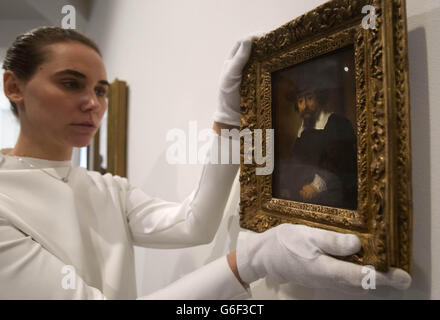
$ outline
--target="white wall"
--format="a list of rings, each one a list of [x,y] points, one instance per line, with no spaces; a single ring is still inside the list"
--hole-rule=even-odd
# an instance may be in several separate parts
[[[409,0],[408,5],[409,49],[411,100],[413,181],[414,217],[414,284],[406,296],[415,297],[429,297],[440,300],[440,219],[438,214],[440,207],[440,178],[440,142],[438,138],[440,134],[440,112],[439,108],[440,94],[440,45],[439,41],[440,19],[440,2],[435,0],[427,1],[419,1]]]
[[[181,201],[191,192],[198,180],[201,167],[197,165],[172,166],[166,163],[165,152],[168,144],[165,139],[167,131],[173,128],[180,128],[187,131],[189,120],[198,120],[199,129],[210,127],[212,114],[215,108],[217,84],[223,61],[236,39],[254,31],[269,31],[324,2],[320,0],[308,1],[274,0],[269,2],[261,0],[147,0],[96,0],[92,9],[88,31],[102,47],[110,80],[116,77],[128,81],[130,86],[128,166],[130,183],[142,188],[149,194],[173,201]],[[414,281],[411,289],[403,293],[388,289],[377,290],[360,297],[345,296],[330,290],[313,290],[291,285],[276,286],[265,279],[253,285],[254,298],[271,299],[358,298],[362,299],[405,298],[440,298],[439,250],[440,242],[440,219],[435,215],[440,204],[438,197],[440,185],[438,176],[440,172],[439,128],[435,125],[440,121],[440,113],[437,102],[439,98],[440,45],[438,39],[440,4],[437,0],[408,0],[409,48],[411,87],[414,207]],[[239,185],[236,179],[226,214],[215,241],[210,245],[181,250],[150,250],[137,248],[136,253],[139,294],[146,294],[162,287],[197,267],[234,249],[238,229],[238,217]]]
[[[16,37],[18,35],[37,27],[47,24],[47,21],[42,19],[40,20],[5,20],[1,19],[0,22],[0,62],[5,58],[7,48],[12,44]]]

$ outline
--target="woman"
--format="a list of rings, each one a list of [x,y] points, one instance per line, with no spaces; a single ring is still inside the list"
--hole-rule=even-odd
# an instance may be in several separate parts
[[[20,123],[20,134],[14,149],[2,150],[0,158],[0,288],[0,299],[136,299],[133,245],[155,248],[178,248],[208,243],[212,240],[219,224],[238,165],[205,165],[196,191],[180,204],[151,198],[122,178],[71,167],[72,148],[88,145],[99,126],[106,108],[105,98],[108,88],[108,80],[99,49],[91,40],[72,30],[44,27],[20,36],[9,49],[4,64],[4,90]],[[325,254],[340,255],[354,254],[361,248],[358,237],[299,226],[283,225],[259,235],[240,234],[237,251],[209,264],[156,293],[144,298],[185,299],[224,299],[250,296],[247,284],[269,274],[281,282],[293,281],[310,286],[354,288],[360,288],[362,274],[359,266],[337,260]],[[225,65],[221,83],[218,106],[214,116],[214,129],[218,134],[221,128],[233,128],[239,125],[239,88],[242,68],[249,57],[253,36],[237,43]],[[402,287],[409,285],[410,278],[402,270],[394,270],[389,275],[383,275],[378,283]]]

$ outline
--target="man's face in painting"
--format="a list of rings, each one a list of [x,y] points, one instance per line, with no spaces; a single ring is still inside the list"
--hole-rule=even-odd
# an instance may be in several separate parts
[[[313,127],[316,121],[316,117],[319,108],[318,105],[316,93],[313,91],[306,91],[298,95],[298,101],[297,99],[298,106],[298,110],[301,116],[304,120],[304,126],[309,127],[309,126]]]

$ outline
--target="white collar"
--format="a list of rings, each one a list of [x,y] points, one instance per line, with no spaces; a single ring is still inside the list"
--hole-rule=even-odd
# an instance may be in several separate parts
[[[23,157],[11,156],[7,154],[13,149],[0,149],[0,166],[4,169],[22,169],[23,165],[16,159],[22,158],[28,163],[32,164],[36,168],[51,168],[66,167],[71,166],[71,160],[63,161],[59,161],[42,159],[27,157]],[[28,168],[28,166],[24,166],[24,168]]]
[[[320,115],[319,113],[318,119],[315,124],[314,129],[323,130],[325,127],[327,123],[329,118],[333,113],[334,112],[326,112],[322,110],[321,109]],[[304,130],[304,120],[302,120],[300,129],[299,129],[297,137],[300,138],[302,133]]]

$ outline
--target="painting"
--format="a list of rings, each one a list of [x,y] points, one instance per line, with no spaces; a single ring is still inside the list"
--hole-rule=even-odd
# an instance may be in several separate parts
[[[272,85],[273,124],[275,131],[275,167],[272,178],[272,194],[276,198],[354,210],[357,210],[357,188],[356,135],[354,130],[356,126],[354,60],[354,47],[347,47],[289,68],[274,72],[271,79]]]
[[[250,59],[244,71],[241,89],[241,130],[256,134],[257,129],[263,131],[263,138],[269,139],[268,132],[274,132],[273,149],[263,142],[261,151],[267,155],[273,151],[274,169],[270,174],[260,175],[256,173],[260,166],[257,161],[245,161],[245,148],[241,145],[240,196],[240,221],[242,227],[259,233],[283,223],[301,224],[339,232],[356,234],[361,240],[362,248],[360,253],[343,259],[363,265],[371,265],[383,272],[392,267],[398,267],[410,272],[412,255],[412,215],[410,121],[407,46],[406,5],[404,0],[332,0],[254,41]]]

